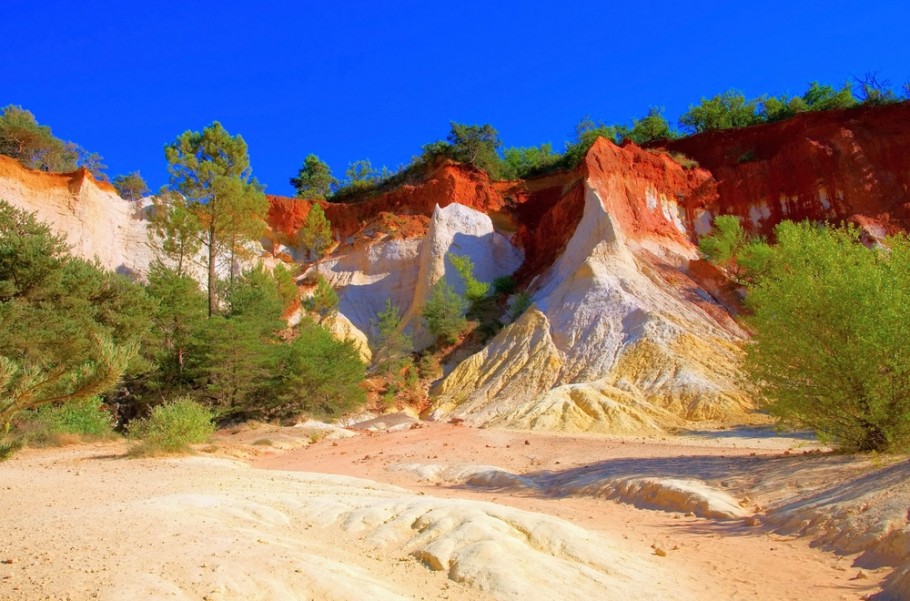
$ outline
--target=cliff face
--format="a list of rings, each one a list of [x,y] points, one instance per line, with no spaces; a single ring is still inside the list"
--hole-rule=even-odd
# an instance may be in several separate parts
[[[855,220],[864,225],[877,225],[884,231],[910,228],[910,154],[907,149],[910,138],[910,101],[899,104],[834,111],[804,113],[785,121],[735,130],[713,131],[668,143],[667,150],[685,153],[714,175],[717,191],[716,197],[707,196],[687,202],[685,219],[690,228],[699,233],[707,232],[712,217],[721,214],[736,214],[755,232],[767,235],[780,220]]]
[[[474,423],[573,431],[655,431],[680,425],[685,420],[742,420],[751,403],[738,378],[739,351],[736,343],[745,335],[715,301],[685,274],[689,261],[698,255],[681,217],[680,202],[713,192],[709,173],[699,170],[686,170],[665,155],[647,152],[633,145],[620,148],[602,139],[591,149],[583,165],[571,177],[563,189],[540,214],[540,223],[568,223],[567,229],[527,227],[528,236],[534,233],[539,254],[522,268],[535,264],[544,266],[531,283],[534,305],[515,323],[502,330],[485,350],[459,364],[437,387],[437,417],[457,416]],[[548,254],[539,250],[548,248],[555,257],[549,265]]]
[[[27,169],[13,159],[0,155],[0,198],[21,209],[36,213],[39,219],[49,224],[59,234],[64,236],[76,255],[89,260],[97,258],[105,268],[123,273],[145,274],[153,257],[147,242],[145,215],[139,205],[121,199],[110,184],[98,181],[85,169],[63,174],[48,173]]]
[[[854,220],[876,236],[910,225],[910,104],[800,115],[792,120],[733,131],[709,132],[651,150],[599,140],[577,169],[527,181],[491,182],[483,172],[446,161],[429,166],[422,183],[401,186],[354,205],[321,203],[339,241],[328,256],[308,268],[325,276],[340,293],[340,314],[332,328],[339,336],[354,340],[368,358],[367,337],[377,313],[392,300],[420,349],[432,343],[421,327],[420,312],[434,282],[443,278],[460,292],[463,285],[446,255],[470,255],[477,278],[485,282],[510,273],[531,296],[532,306],[473,356],[454,354],[435,390],[434,414],[440,418],[456,416],[478,424],[575,431],[656,432],[693,422],[750,420],[751,397],[738,376],[744,333],[731,316],[740,299],[719,271],[699,260],[694,238],[708,231],[716,214],[738,214],[752,230],[766,234],[782,219]],[[0,197],[34,212],[65,235],[79,256],[99,258],[107,268],[143,273],[150,262],[143,213],[85,172],[47,174],[27,170],[0,156]],[[274,253],[291,244],[313,204],[309,201],[271,196],[268,218]],[[677,151],[696,159],[701,167],[685,168],[671,157]]]

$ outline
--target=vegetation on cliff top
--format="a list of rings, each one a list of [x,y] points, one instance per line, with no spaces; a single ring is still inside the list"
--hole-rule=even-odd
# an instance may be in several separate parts
[[[586,116],[576,126],[571,139],[565,142],[563,152],[554,151],[551,142],[529,147],[504,147],[496,128],[489,124],[470,125],[451,122],[447,138],[423,146],[421,154],[413,158],[411,163],[393,172],[384,167],[379,171],[373,169],[368,159],[352,163],[343,181],[336,180],[327,165],[312,154],[307,157],[297,177],[290,179],[300,197],[311,199],[325,199],[335,202],[356,202],[405,182],[420,179],[425,167],[442,157],[472,166],[485,172],[494,180],[521,179],[576,167],[599,136],[618,144],[628,141],[641,145],[711,130],[743,127],[783,120],[804,112],[851,108],[856,106],[885,104],[910,98],[910,83],[897,92],[886,82],[879,81],[873,73],[837,88],[813,81],[802,95],[763,95],[750,99],[739,91],[729,90],[709,98],[703,98],[678,119],[679,131],[672,127],[659,107],[651,107],[643,117],[632,120],[630,125],[597,122]],[[311,184],[315,180],[320,182],[319,186]]]

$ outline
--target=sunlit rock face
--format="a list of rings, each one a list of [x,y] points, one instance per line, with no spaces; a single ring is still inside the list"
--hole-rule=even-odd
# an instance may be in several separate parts
[[[21,209],[37,214],[38,219],[49,224],[54,232],[64,237],[75,255],[90,260],[98,260],[103,267],[126,274],[146,274],[152,259],[152,252],[147,242],[147,219],[142,204],[123,200],[109,183],[96,181],[86,169],[80,169],[71,173],[60,174],[48,173],[27,169],[13,159],[0,155],[0,198]]]
[[[709,176],[687,172],[666,157],[650,154],[632,146],[621,148],[602,141],[593,148],[586,159],[582,210],[579,221],[553,263],[539,275],[531,286],[534,304],[521,318],[498,334],[485,350],[464,361],[435,388],[439,396],[436,417],[456,416],[480,424],[573,431],[630,432],[658,432],[691,421],[744,419],[752,405],[738,377],[742,331],[686,273],[687,264],[698,255],[688,237],[677,199],[693,193]]]

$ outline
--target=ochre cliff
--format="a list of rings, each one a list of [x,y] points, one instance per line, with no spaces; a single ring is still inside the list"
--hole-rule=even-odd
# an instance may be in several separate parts
[[[716,181],[717,195],[692,199],[685,203],[685,219],[690,228],[700,233],[707,231],[711,216],[730,214],[740,216],[745,224],[757,233],[768,234],[780,220],[847,220],[857,216],[862,225],[876,223],[886,230],[910,228],[910,113],[910,101],[896,104],[832,111],[802,113],[788,120],[741,129],[711,131],[667,143],[667,150],[685,154],[711,173]]]
[[[36,213],[39,219],[49,224],[58,234],[63,235],[75,254],[89,260],[98,259],[105,268],[126,273],[145,274],[152,257],[147,241],[145,215],[140,204],[123,200],[109,183],[96,180],[85,168],[69,173],[48,173],[25,168],[14,159],[0,155],[0,198],[21,209]]]
[[[448,257],[453,254],[470,256],[478,279],[486,282],[510,273],[531,298],[532,306],[475,353],[464,350],[449,354],[443,377],[433,388],[436,418],[458,417],[477,424],[576,431],[655,432],[704,421],[740,422],[753,419],[751,394],[740,378],[741,344],[747,336],[732,317],[742,299],[720,271],[699,260],[695,241],[719,214],[738,214],[752,230],[766,235],[782,219],[852,220],[875,236],[910,227],[910,103],[801,115],[791,120],[732,131],[710,132],[650,149],[598,140],[577,168],[525,181],[495,182],[474,168],[442,160],[427,167],[421,178],[354,204],[321,203],[339,241],[327,256],[307,268],[306,278],[318,271],[339,291],[340,311],[334,330],[358,343],[364,356],[375,316],[390,301],[397,306],[419,349],[433,342],[422,329],[420,311],[434,283],[443,278],[459,292],[464,288]],[[0,156],[0,197],[34,212],[66,237],[78,255],[98,258],[110,269],[142,273],[150,263],[143,212],[83,170],[69,174],[48,174],[26,170],[12,160]],[[294,240],[313,202],[270,195],[268,241],[274,254],[295,255]],[[700,166],[683,165],[673,157],[680,153],[695,159]]]

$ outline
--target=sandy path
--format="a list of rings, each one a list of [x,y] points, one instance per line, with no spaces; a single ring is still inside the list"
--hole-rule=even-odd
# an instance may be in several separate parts
[[[801,600],[860,599],[874,591],[889,570],[860,570],[851,566],[856,556],[839,556],[810,547],[808,540],[772,535],[760,527],[749,527],[742,521],[714,521],[674,512],[657,511],[591,497],[550,497],[530,491],[480,490],[462,485],[421,479],[412,471],[389,470],[401,464],[494,465],[518,474],[547,474],[589,469],[609,463],[633,471],[673,472],[683,468],[708,480],[720,480],[735,496],[739,484],[733,466],[761,461],[774,485],[765,485],[766,495],[749,497],[749,505],[765,505],[811,484],[788,478],[791,463],[802,460],[803,442],[791,439],[747,438],[694,438],[659,440],[626,439],[477,429],[433,423],[425,428],[321,442],[304,449],[256,459],[252,465],[271,469],[296,470],[350,475],[389,483],[440,497],[485,500],[559,517],[584,528],[623,540],[629,553],[651,555],[657,546],[668,554],[660,559],[671,567],[681,587],[694,591],[700,599],[736,599]],[[854,473],[858,466],[846,466],[840,472]],[[751,493],[762,487],[752,479]],[[839,476],[826,472],[827,482]],[[729,465],[730,481],[723,479]]]

